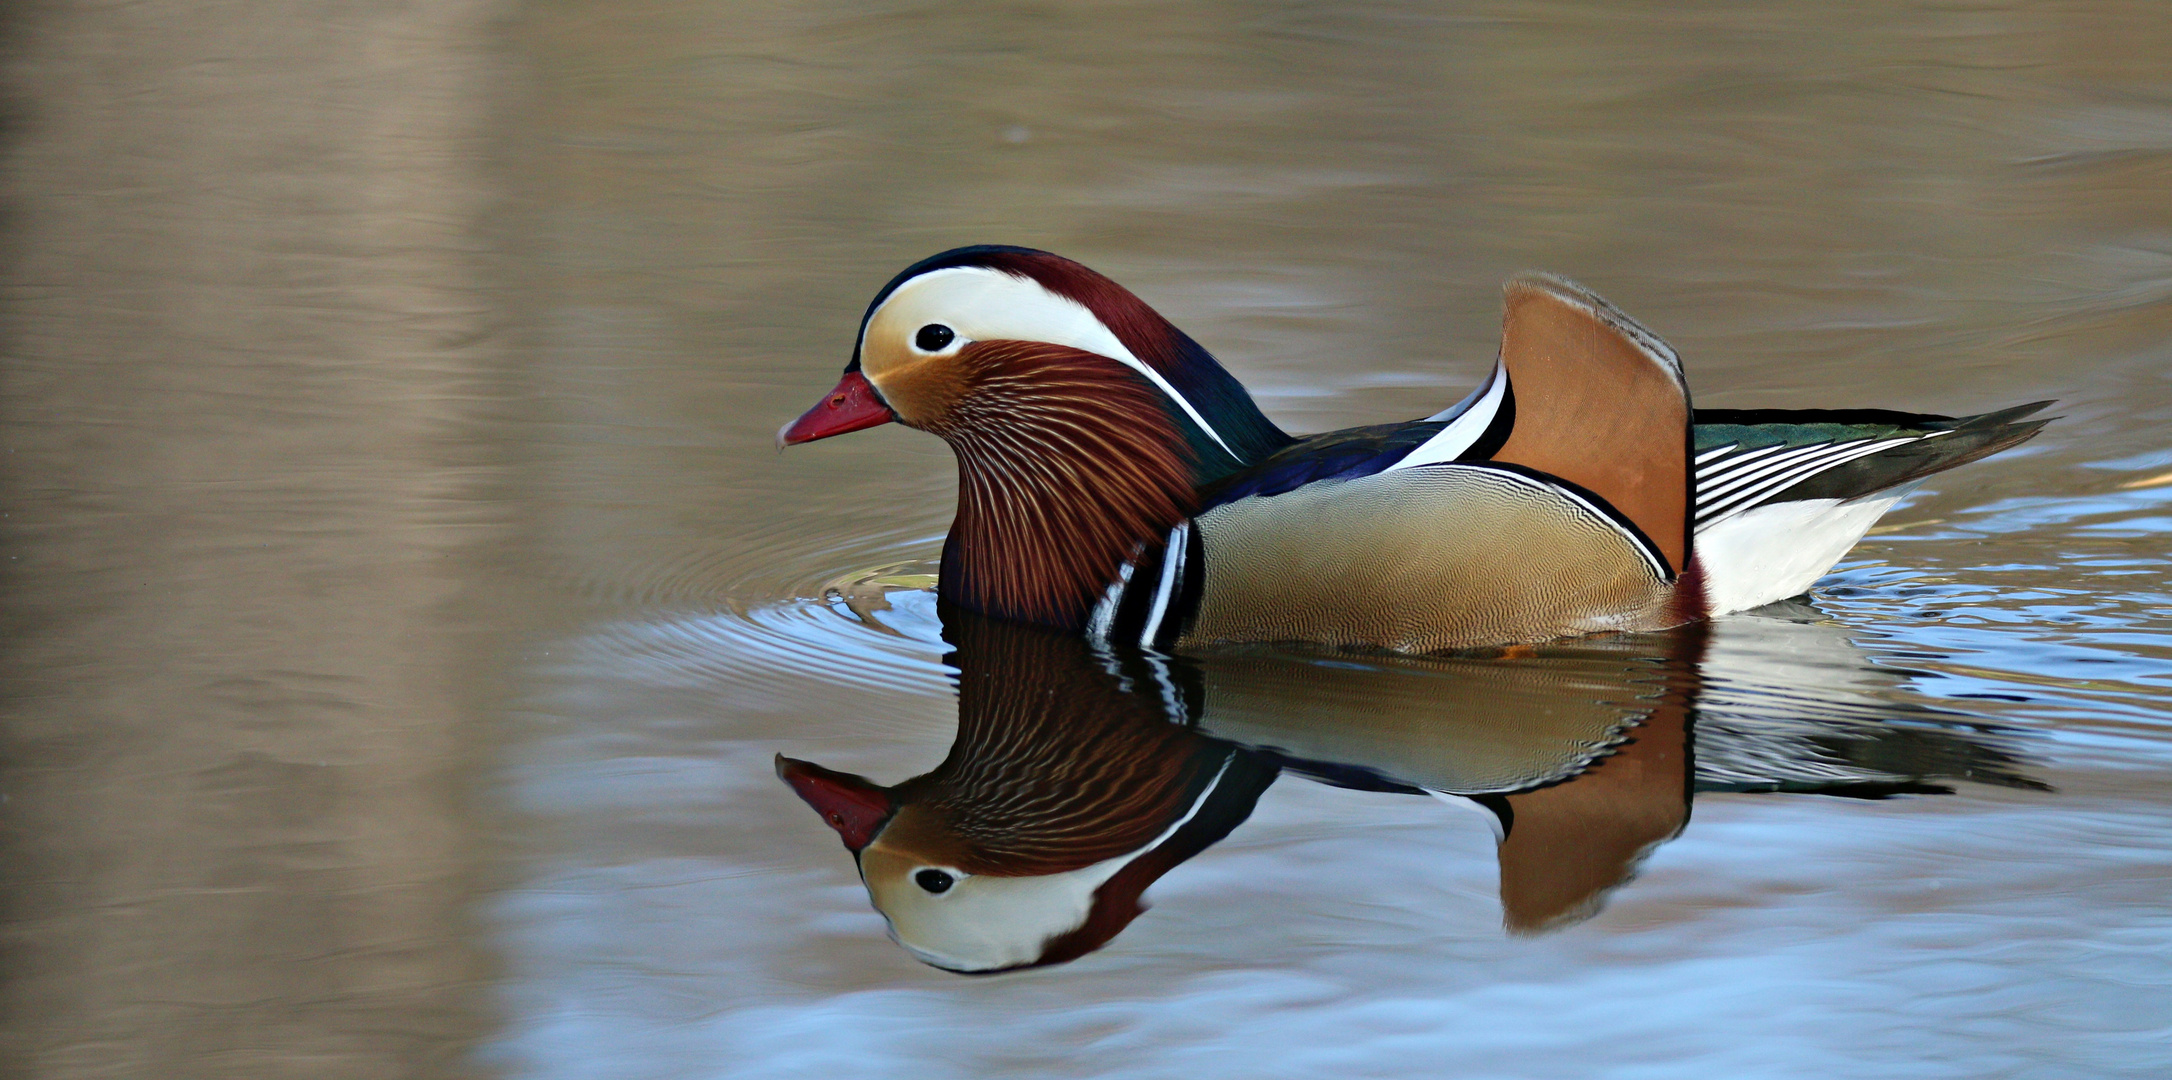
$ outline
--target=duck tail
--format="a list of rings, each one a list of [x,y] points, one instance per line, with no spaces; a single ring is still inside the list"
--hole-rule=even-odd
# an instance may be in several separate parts
[[[2018,445],[2033,437],[2054,418],[2025,419],[2054,403],[2046,400],[1962,418],[1875,410],[1697,410],[1693,419],[1698,471],[1698,516],[1700,527],[1720,516],[1771,503],[1809,499],[1854,499],[1886,491]],[[1739,481],[1760,462],[1796,457],[1795,469],[1764,466],[1763,483]],[[1783,449],[1753,456],[1753,451],[1777,446]],[[1724,487],[1731,476],[1739,482]]]
[[[2042,401],[1963,418],[1876,410],[1696,410],[1693,421],[1694,529],[1712,614],[1759,606],[1802,593],[1844,555],[1875,521],[1925,478],[2025,442],[2055,418],[2028,419],[2052,402]]]

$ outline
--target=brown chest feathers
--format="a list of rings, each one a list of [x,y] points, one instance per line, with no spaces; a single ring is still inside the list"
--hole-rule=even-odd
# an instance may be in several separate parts
[[[946,619],[946,634],[958,648],[951,658],[959,667],[959,731],[949,755],[935,770],[898,786],[899,802],[921,808],[929,835],[916,841],[899,835],[887,842],[908,844],[972,873],[1015,877],[1061,873],[1141,850],[1176,822],[1201,797],[1233,748],[1170,720],[1158,695],[1132,692],[1075,636],[966,616]]]
[[[960,354],[960,393],[939,413],[920,425],[949,442],[959,462],[958,510],[944,553],[940,593],[949,602],[995,616],[1076,630],[1125,562],[1187,517],[1196,505],[1191,452],[1151,385],[1114,361],[1076,349],[1033,342],[997,341],[971,345]]]

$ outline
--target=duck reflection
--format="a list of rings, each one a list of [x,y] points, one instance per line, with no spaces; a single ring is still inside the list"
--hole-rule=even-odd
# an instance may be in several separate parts
[[[1106,658],[1072,635],[962,613],[945,619],[958,675],[961,722],[951,752],[933,771],[891,787],[779,756],[778,773],[835,828],[858,861],[863,881],[898,942],[924,962],[955,972],[990,972],[1066,961],[1102,946],[1143,910],[1139,894],[1165,872],[1219,840],[1244,820],[1278,771],[1273,758],[1200,733],[1123,667],[1148,665],[1148,657]]]
[[[1680,831],[1690,815],[1689,716],[1704,633],[1689,630],[1492,657],[1331,659],[1265,651],[1202,657],[1195,666],[1204,690],[1201,724],[1213,733],[1270,752],[1295,772],[1341,786],[1422,794],[1485,810],[1497,836],[1505,924],[1524,933],[1579,920],[1595,912],[1605,891],[1625,880],[1645,854]]]
[[[777,771],[843,839],[893,937],[920,960],[951,971],[983,973],[1065,962],[1103,946],[1144,910],[1140,895],[1156,879],[1232,832],[1283,770],[1339,787],[1422,795],[1483,810],[1497,837],[1504,924],[1515,933],[1539,932],[1587,919],[1651,852],[1685,827],[1694,791],[1801,792],[1867,797],[1949,791],[1942,778],[2036,788],[1990,731],[1955,714],[1903,710],[1883,695],[1899,677],[1870,664],[1843,634],[1807,607],[1763,617],[1482,656],[1434,657],[1320,655],[1256,648],[1185,657],[1106,652],[1075,637],[950,610],[943,621],[959,683],[960,721],[950,755],[933,771],[892,786],[780,756]]]

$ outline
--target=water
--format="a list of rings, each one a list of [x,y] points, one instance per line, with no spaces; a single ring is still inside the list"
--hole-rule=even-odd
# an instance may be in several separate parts
[[[21,17],[13,78],[38,90],[10,137],[5,482],[5,1073],[41,1076],[759,1075],[2161,1076],[2172,1062],[2169,577],[2172,383],[2172,24],[2155,3],[1688,6],[1667,14],[1600,4],[825,5],[630,2],[183,14],[154,5]],[[892,784],[937,768],[961,731],[952,672],[1010,646],[953,652],[924,584],[951,510],[952,461],[937,440],[892,426],[777,454],[771,434],[832,383],[872,291],[920,255],[975,240],[1049,247],[1116,276],[1218,354],[1291,431],[1423,415],[1460,397],[1492,360],[1500,279],[1544,267],[1592,285],[1678,347],[1700,404],[1976,411],[2048,397],[2063,418],[2025,447],[1932,479],[1799,605],[1681,634],[1567,646],[1493,664],[1230,656],[1167,676],[1207,738],[1278,749],[1281,772],[1238,827],[1152,884],[1149,911],[1072,964],[977,979],[933,970],[890,941],[836,836],[773,773],[777,753]],[[1606,766],[1519,799],[1525,826],[1584,821],[1528,853],[1497,850],[1489,816],[1423,796],[1332,786],[1422,767],[1472,789],[1566,773],[1608,747],[1642,779],[1605,788]],[[1152,672],[1133,681],[1142,709],[1169,707]],[[1558,722],[1506,737],[1501,712]]]

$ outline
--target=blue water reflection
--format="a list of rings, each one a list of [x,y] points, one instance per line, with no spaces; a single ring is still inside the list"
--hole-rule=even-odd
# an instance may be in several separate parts
[[[624,717],[617,750],[592,722],[535,744],[566,767],[530,770],[519,789],[530,812],[561,824],[568,847],[494,907],[512,966],[505,996],[512,1022],[492,1058],[530,1075],[715,1075],[719,1062],[758,1061],[764,1076],[866,1071],[944,1076],[958,1065],[1088,1076],[1170,1061],[1171,1046],[1213,1046],[1213,1071],[1287,1075],[1341,1068],[1415,1068],[1446,1053],[1474,1068],[1508,1069],[1529,1046],[1596,1054],[1665,1026],[1665,1052],[1733,1062],[1746,1044],[1794,1046],[1820,1068],[1850,1068],[1907,1044],[1911,1024],[2027,1042],[2033,1030],[2087,1033],[2108,1060],[2142,1051],[2158,1029],[2111,988],[2139,979],[2162,988],[2150,958],[2170,926],[2131,871],[2172,817],[2161,804],[2126,801],[2057,760],[2164,751],[2162,732],[2115,734],[2120,701],[2144,693],[2064,674],[2100,658],[2163,676],[2164,666],[2106,643],[2018,651],[2000,622],[1958,628],[1924,610],[1995,593],[1995,570],[1964,586],[1862,560],[1840,573],[1823,602],[1719,620],[1688,657],[1674,635],[1572,644],[1528,660],[1233,655],[1200,659],[1189,675],[1139,671],[1127,692],[1186,709],[1201,735],[1276,756],[1287,772],[1229,837],[1154,882],[1153,909],[1086,961],[984,981],[942,981],[893,944],[835,837],[769,774],[776,741],[744,737],[712,707],[719,690],[758,707],[810,676],[860,687],[861,702],[780,748],[892,783],[940,763],[958,732],[943,624],[925,590],[839,583],[823,599],[614,627],[576,646],[566,686],[634,680],[675,700]],[[1397,676],[1470,685],[1441,664],[1547,671],[1536,697],[1493,689],[1525,716],[1549,699],[1632,718],[1569,756],[1568,776],[1652,726],[1654,704],[1694,693],[1694,780],[1590,893],[1542,937],[1503,934],[1503,900],[1519,869],[1493,838],[1499,818],[1393,792],[1425,758],[1380,737],[1398,703],[1471,708],[1472,694],[1395,692]],[[1817,1034],[1838,1014],[1878,1034],[1869,1044],[1833,1048]],[[1969,928],[1983,918],[2060,930],[1976,940]],[[1874,631],[1849,630],[1834,611],[1885,613]],[[1987,1069],[2013,1059],[1995,1043],[1969,1062]],[[1874,796],[1947,790],[1954,796],[1838,799],[1808,793]],[[2094,899],[2079,926],[2069,898],[2078,890]],[[1526,1017],[1541,1002],[1553,1020],[1534,1030]],[[1554,774],[1536,791],[1576,792]],[[1045,667],[1015,673],[1028,689]]]

